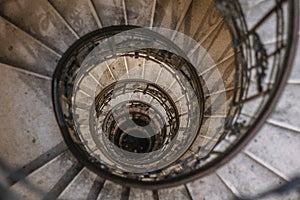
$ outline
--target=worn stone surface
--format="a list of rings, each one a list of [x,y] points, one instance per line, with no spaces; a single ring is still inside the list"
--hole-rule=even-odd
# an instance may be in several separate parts
[[[275,7],[276,2],[274,1],[259,1],[255,2],[254,0],[254,3],[244,3],[244,6],[242,6],[249,29],[253,28],[254,26],[258,24],[261,19],[265,16],[267,12]],[[261,41],[265,44],[276,41],[276,26],[274,26],[274,21],[275,23],[278,19],[278,15],[277,17],[276,12],[272,12],[274,13],[268,17],[255,31],[259,34]],[[284,21],[288,21],[288,16],[290,12],[288,8],[287,4],[283,4],[283,14],[282,16]],[[286,38],[287,27],[287,24],[284,24],[284,34]],[[245,7],[245,4],[249,4],[247,5]]]
[[[214,32],[220,24],[222,20],[222,18],[219,12],[214,6],[214,2],[212,1],[192,1],[191,7],[190,8],[180,27],[179,31],[189,36],[202,45],[203,42],[209,38],[210,38],[210,34]],[[199,12],[200,10],[204,12]]]
[[[156,27],[168,28],[169,29],[175,30],[178,22],[181,16],[184,12],[185,6],[189,4],[190,2],[191,1],[175,0],[177,1],[167,0],[156,0],[156,6],[154,18],[154,22],[153,26]]]
[[[287,85],[284,90],[280,99],[275,109],[270,118],[289,125],[300,128],[300,117],[299,119],[300,113],[300,102],[299,100],[300,96],[299,87],[298,85]]]
[[[165,189],[163,189],[158,191],[159,197],[160,200],[189,200],[190,198],[185,186],[181,186]]]
[[[155,6],[155,1],[151,0],[136,1],[134,0],[125,0],[126,9],[128,24],[132,25],[136,25],[146,27],[150,27],[152,19],[151,20],[153,10],[156,5]]]
[[[248,11],[250,10],[248,9],[256,8],[254,7],[258,6],[263,2],[265,1],[263,0],[250,0],[252,1],[244,0],[239,0],[240,3],[243,9],[243,10]]]
[[[283,180],[267,169],[263,167],[248,157],[242,154],[240,154],[237,156],[226,165],[219,170],[218,171],[219,175],[228,183],[229,187],[233,189],[238,191],[240,195],[255,195],[259,193],[267,190],[271,188],[284,183],[284,180]],[[280,199],[279,197],[275,199]]]
[[[68,1],[50,0],[51,3],[64,18],[79,35],[82,36],[94,30],[98,29],[98,26],[96,21],[92,13],[89,2],[91,0],[87,0],[75,1],[77,0]]]
[[[252,28],[271,8],[273,8],[276,2],[272,1],[264,1],[260,0],[252,1],[247,1],[247,2],[244,0],[242,2],[242,6],[243,10],[245,13],[245,17],[247,20],[247,24],[249,28]],[[271,32],[274,30],[272,29],[273,30],[269,32]],[[266,30],[265,32],[267,33]],[[273,27],[272,25],[271,27]]]
[[[0,52],[0,62],[8,64],[25,69],[30,71],[49,76],[51,76],[57,64],[59,57],[49,50],[42,46],[33,39],[20,30],[15,27],[7,21],[0,17],[0,41],[1,45]]]
[[[150,190],[139,189],[135,188],[131,188],[130,191],[130,193],[129,200],[154,200],[153,196],[153,192]]]
[[[187,186],[190,192],[193,199],[204,200],[208,199],[217,200],[226,200],[233,199],[234,195],[231,192],[221,181],[217,176],[216,174],[212,174],[203,178],[187,184]]]
[[[0,65],[1,69],[0,77],[2,81],[0,88],[0,120],[4,123],[0,124],[1,139],[0,144],[0,158],[15,168],[20,168],[57,144],[62,141],[52,110],[50,91],[50,81],[23,74]],[[218,63],[232,53],[230,49],[230,36],[223,23],[220,13],[216,10],[212,1],[183,1],[159,0],[155,1],[109,0],[92,0],[103,26],[131,24],[142,26],[152,25],[176,29],[192,37],[204,47],[214,62]],[[283,184],[284,180],[244,154],[240,154],[233,160],[218,171],[222,181],[215,173],[186,185],[193,199],[231,199],[235,190],[242,194],[255,194],[270,187]],[[63,52],[75,41],[75,35],[47,1],[36,0],[34,4],[24,0],[7,1],[0,2],[0,14],[56,51]],[[57,61],[57,56],[0,17],[0,40],[2,49],[0,49],[0,61],[12,65],[44,75],[51,76]],[[251,153],[286,176],[290,176],[299,171],[299,135],[284,128],[277,128],[272,125],[266,125],[245,150]],[[88,4],[88,0],[67,2],[52,0],[50,1],[61,15],[80,36],[98,27]],[[288,85],[270,119],[299,128],[299,84]],[[73,162],[70,155],[63,155],[29,175],[28,180],[48,192],[70,167]],[[204,79],[211,82],[210,92],[216,93],[233,86],[233,57],[204,74]],[[61,195],[61,199],[80,199],[86,196],[96,176],[86,170],[82,170]],[[252,0],[240,0],[245,11],[249,27],[253,26],[276,1]],[[223,117],[207,118],[203,124],[201,132],[202,136],[214,137],[222,129]],[[106,181],[98,199],[121,199],[122,187],[110,181]],[[189,194],[184,186],[174,188],[159,190],[159,199],[190,199]],[[271,17],[259,31],[264,42],[274,41],[274,29],[270,25],[275,21]],[[130,77],[140,77],[141,73],[142,60],[127,59]],[[109,64],[115,77],[127,76],[124,60],[118,60]],[[152,192],[131,188],[129,199],[153,199]],[[27,199],[39,199],[42,195],[33,194],[18,183],[12,189],[19,192]],[[145,77],[152,82],[156,80],[159,70],[159,65],[149,68],[146,61]],[[298,64],[299,56],[298,52],[290,80],[299,82],[300,75]],[[224,114],[220,104],[213,109],[206,105],[207,115],[211,114],[220,115]],[[163,70],[158,84],[169,85],[173,81]],[[208,141],[206,137],[197,137],[193,146],[190,150],[196,151],[198,146]],[[100,82],[109,84],[113,78],[107,68]],[[293,193],[285,197],[271,197],[267,199],[299,199],[299,194]],[[248,105],[247,114],[251,113],[260,105],[260,100]],[[182,93],[177,85],[172,88],[174,97],[180,97]],[[226,92],[226,108],[229,104],[232,92]],[[218,102],[218,95],[214,95],[206,100],[213,102]],[[201,69],[206,70],[211,67],[210,63],[202,63]],[[226,88],[220,88],[220,80]],[[221,76],[210,76],[215,74],[221,74]],[[134,71],[133,66],[139,69]]]
[[[105,27],[115,25],[125,25],[125,21],[124,8],[122,2],[122,0],[113,0],[115,1],[107,0],[93,0],[93,2],[95,6],[95,8],[100,18],[100,20],[104,28]]]
[[[117,184],[107,180],[108,181],[105,181],[104,185],[97,199],[98,200],[109,199],[113,200],[117,200],[121,199],[122,188],[123,187]]]
[[[292,70],[290,74],[289,79],[291,81],[297,81],[299,84],[300,80],[300,69],[299,65],[300,61],[300,40],[299,40],[297,45],[297,49],[295,58]]]
[[[266,124],[260,131],[259,133],[252,141],[247,147],[246,150],[252,153],[266,163],[279,171],[287,177],[291,177],[300,171],[300,159],[299,155],[300,149],[300,140],[299,133],[293,132],[282,128],[278,128],[271,125]]]
[[[52,107],[50,88],[52,83],[48,80],[45,80],[11,70],[6,68],[2,65],[0,65],[1,71],[0,75],[1,81],[0,91],[1,95],[0,102],[0,121],[1,119],[0,128],[1,137],[0,146],[0,158],[6,162],[10,166],[17,169],[28,163],[53,147],[62,141],[62,138],[55,119]]]
[[[233,53],[233,51],[231,43],[231,37],[229,32],[225,21],[224,20],[219,24],[218,24],[215,30],[211,33],[209,35],[207,38],[203,39],[203,41],[200,45],[207,51],[209,56],[213,59],[215,63],[217,63],[227,56]]]
[[[58,199],[63,200],[72,200],[85,199],[87,198],[94,181],[97,176],[97,175],[93,173],[86,168],[84,168],[73,180],[59,197]]]
[[[13,191],[17,194],[24,199],[32,200],[36,200],[40,199],[45,196],[47,192],[51,190],[51,189],[63,176],[71,167],[74,162],[76,162],[73,157],[68,151],[45,165],[31,174],[26,178],[31,184],[31,188],[28,187],[28,184],[25,186],[19,182],[11,187],[12,191]],[[35,188],[35,190],[32,189]]]
[[[48,1],[38,0],[33,3],[27,0],[3,0],[0,5],[0,13],[7,18],[16,25],[32,35],[46,44],[55,50],[63,52],[77,39],[73,34],[49,5]]]

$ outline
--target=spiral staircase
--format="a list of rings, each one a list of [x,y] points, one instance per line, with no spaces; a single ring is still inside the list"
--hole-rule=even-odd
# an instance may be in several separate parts
[[[51,0],[1,0],[0,5],[0,64],[1,68],[0,103],[1,120],[0,127],[0,199],[253,199],[300,199],[299,180],[300,158],[299,96],[300,72],[297,66],[300,55],[296,51],[298,44],[298,2],[293,0],[217,0],[180,0],[176,1],[166,0],[71,0],[67,1]]]

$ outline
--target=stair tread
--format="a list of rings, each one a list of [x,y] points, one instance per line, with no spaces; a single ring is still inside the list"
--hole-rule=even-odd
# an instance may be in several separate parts
[[[222,19],[220,15],[216,14],[217,10],[215,9],[213,1],[192,1],[191,7],[186,16],[180,28],[179,27],[179,31],[191,37],[195,40],[198,41],[206,37],[206,36]],[[211,23],[207,24],[204,22],[209,18]],[[204,12],[200,13],[199,10],[205,10],[208,12]]]
[[[82,36],[94,30],[98,29],[98,26],[89,6],[89,0],[84,0],[78,1],[74,0],[66,1],[53,0],[49,0],[57,10],[79,35]]]
[[[136,1],[134,0],[125,0],[126,9],[128,24],[132,25],[136,25],[144,27],[149,27],[151,24],[151,19],[153,7],[155,6],[155,1],[151,0]]]
[[[265,14],[275,6],[276,2],[272,1],[261,1],[263,2],[254,3],[250,3],[248,7],[250,7],[248,9],[245,7],[243,7],[245,12],[245,18],[247,19],[247,23],[249,30],[262,18]],[[274,23],[275,18],[272,19],[274,20],[266,21],[263,26],[265,27],[259,33],[261,38],[261,36],[263,37],[265,42],[268,41],[268,37],[264,37],[268,35],[269,35],[269,39],[271,39],[275,38],[275,35],[274,34],[276,33],[275,28],[275,26],[273,26],[273,21]],[[260,6],[255,6],[255,4],[258,5]],[[270,36],[271,33],[271,38]]]
[[[267,14],[267,12],[275,7],[276,2],[270,1],[259,1],[261,2],[251,3],[250,2],[248,6],[247,3],[242,4],[242,9],[245,13],[245,17],[247,20],[248,29],[250,30],[252,28]],[[277,20],[276,17],[276,12],[273,12],[264,22],[264,23],[259,26],[256,31],[259,35],[261,41],[265,44],[271,43],[275,43],[276,39],[276,26],[274,26],[274,22]],[[284,21],[288,21],[288,17],[287,13],[289,13],[288,8],[288,6],[284,5],[282,11],[283,9],[283,19]],[[284,34],[284,38],[286,38],[286,34]]]
[[[0,132],[5,133],[1,137],[0,154],[1,158],[9,165],[17,169],[18,169],[27,164],[61,142],[62,142],[62,138],[60,132],[56,123],[52,107],[51,96],[51,82],[15,71],[4,67],[0,63],[1,70],[0,77],[2,81],[0,89],[1,97],[0,101],[1,103],[0,112],[6,115],[0,115],[0,119],[6,123],[0,123]]]
[[[203,200],[207,199],[212,200],[219,200],[232,199],[235,197],[234,196],[231,192],[218,177],[216,174],[212,174],[205,177],[189,183],[187,185],[193,199]]]
[[[252,153],[260,158],[264,162],[278,170],[286,176],[291,177],[300,171],[300,165],[299,167],[300,160],[299,156],[300,148],[300,137],[299,133],[295,133],[287,130],[266,124],[259,132],[257,136],[250,142],[246,148],[246,150]]]
[[[2,46],[0,50],[0,62],[12,65],[18,67],[47,76],[51,76],[53,73],[58,61],[59,57],[52,52],[51,52],[40,44],[35,41],[23,32],[15,27],[7,21],[0,17],[0,27],[5,27],[0,30],[0,42]]]
[[[290,80],[294,80],[300,82],[300,67],[298,66],[300,62],[300,38],[298,41],[296,53],[293,66],[292,69],[292,70],[289,77]]]
[[[286,85],[286,86],[282,94],[280,99],[277,104],[277,105],[274,110],[270,117],[270,119],[278,121],[284,124],[291,125],[295,127],[300,128],[300,117],[299,119],[300,113],[300,103],[299,98],[300,100],[299,86],[297,85]]]
[[[24,0],[16,0],[12,1],[3,1],[0,7],[0,11],[4,17],[8,18],[14,24],[43,42],[53,49],[63,52],[77,39],[61,20],[58,15],[54,12],[47,1],[35,1],[35,3],[29,3]],[[34,12],[27,12],[30,10],[34,10]]]
[[[222,22],[218,24],[216,28],[208,37],[200,38],[200,40],[204,39],[204,40],[201,44],[202,47],[206,50],[208,54],[213,60],[216,64],[218,62],[227,56],[233,54],[233,50],[231,40],[231,36],[225,21],[223,20]]]
[[[70,200],[75,199],[73,200],[82,199],[86,199],[89,193],[95,179],[96,179],[97,175],[93,173],[86,168],[84,168],[73,180],[59,197],[58,199],[66,199]]]
[[[248,11],[250,10],[261,3],[265,1],[266,0],[254,0],[250,1],[246,0],[239,0],[240,3],[242,8],[244,9],[242,10]]]
[[[241,195],[256,195],[267,190],[285,183],[283,179],[279,177],[250,158],[242,154],[238,154],[237,156],[226,165],[219,169],[218,173],[221,177],[233,191],[237,191]],[[290,194],[289,198],[299,198],[298,193],[294,192]],[[282,199],[282,197],[273,196],[266,199]]]
[[[95,8],[98,14],[103,27],[105,27],[115,25],[124,25],[125,23],[125,19],[124,15],[123,8],[122,0],[117,0],[113,1],[109,0],[100,0],[102,1],[97,0],[93,0],[93,2],[95,6]]]
[[[22,180],[27,176],[36,170],[49,162],[54,159],[61,154],[67,150],[67,148],[64,142],[62,142],[60,143],[41,155],[28,163],[21,168],[15,170],[13,169],[15,171],[8,171],[9,175],[5,174],[6,180],[8,186],[10,186]]]
[[[147,190],[135,188],[131,188],[130,191],[130,193],[129,200],[138,200],[136,199],[143,200],[154,200],[153,196],[153,192],[151,190]]]
[[[170,188],[158,190],[159,199],[162,200],[190,200],[190,197],[188,192],[185,186],[183,185],[180,186],[171,188]]]
[[[204,90],[204,94],[207,95],[221,91],[223,91],[227,89],[228,88],[233,88],[235,83],[234,76],[233,77],[234,73],[233,74],[234,69],[230,70],[227,70],[232,72],[231,75],[227,76],[221,73],[222,72],[218,69],[214,69],[204,75],[203,78],[203,83],[202,83]],[[221,93],[218,95],[215,95],[211,97],[214,98],[217,96],[220,98],[223,96],[224,96],[224,100],[223,102],[227,100],[226,96],[224,95],[227,93]],[[234,68],[234,65],[228,65],[229,68]],[[222,79],[223,77],[227,79]]]
[[[175,30],[177,23],[181,16],[183,12],[185,4],[188,1],[180,0],[176,1],[168,0],[156,0],[156,6],[153,26],[155,27],[166,28],[170,29]]]
[[[40,190],[39,193],[34,192],[31,187],[29,190],[28,186],[29,185],[25,186],[19,182],[20,183],[17,183],[11,187],[12,191],[16,192],[17,194],[25,199],[35,200],[36,199],[40,199],[45,196],[47,192],[51,190],[60,179],[64,176],[67,171],[71,169],[72,165],[76,162],[73,157],[69,152],[66,152],[61,155],[45,165],[34,172],[27,177],[26,180],[31,183],[33,187],[39,190]]]
[[[208,102],[209,103],[205,103],[205,110],[204,112],[207,116],[208,114],[213,115],[226,115],[229,109],[234,93],[234,92],[232,89],[231,91],[223,92],[219,94],[208,96],[210,97],[206,97],[206,102]]]
[[[97,199],[98,200],[106,199],[117,200],[121,199],[122,187],[123,186],[114,183],[110,181],[106,180],[102,189]]]
[[[196,153],[198,152],[200,146],[201,148],[201,152],[203,153],[198,153],[199,156],[204,157],[209,152],[206,150],[209,150],[214,147],[216,143],[218,138],[220,137],[223,132],[224,124],[224,119],[226,118],[204,118],[203,121],[200,131],[200,133],[196,138],[193,143],[193,144],[190,149],[191,150]]]
[[[104,179],[98,176],[94,181],[92,186],[86,199],[92,200],[96,200],[98,197],[102,189],[103,185],[105,181]]]
[[[142,79],[142,75],[143,71],[142,70],[143,66],[144,62],[145,64],[144,59],[140,58],[136,59],[137,58],[126,57],[126,61],[128,66],[129,77],[132,79]]]

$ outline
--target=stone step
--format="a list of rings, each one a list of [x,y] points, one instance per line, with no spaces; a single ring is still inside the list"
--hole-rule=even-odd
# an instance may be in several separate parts
[[[209,37],[210,33],[215,30],[216,26],[222,21],[222,18],[218,11],[214,6],[214,1],[192,1],[190,8],[179,29],[179,31],[187,35],[195,40],[200,43],[202,43],[205,38]],[[199,12],[199,10],[206,10],[206,12]],[[210,23],[207,23],[208,18]]]
[[[155,200],[153,196],[153,191],[149,190],[140,189],[136,188],[132,188],[131,187],[130,192],[129,200],[138,200],[136,199],[143,200]]]
[[[92,188],[93,184],[97,177],[97,175],[90,171],[86,168],[84,168],[72,181],[64,190],[60,196],[57,198],[62,200],[65,199],[72,200],[83,199],[87,199],[88,196]]]
[[[49,0],[49,1],[59,13],[67,22],[74,30],[79,36],[82,36],[90,32],[99,28],[96,20],[94,15],[93,14],[91,6],[91,1],[89,0],[84,0],[80,1],[72,0],[67,2],[56,0]]]
[[[191,198],[189,192],[186,187],[185,185],[181,185],[181,186],[170,188],[158,190],[158,196],[160,200],[190,200]]]
[[[292,70],[290,74],[289,81],[298,82],[299,84],[300,80],[300,69],[299,65],[300,61],[300,40],[298,40],[297,49],[294,62]]]
[[[25,165],[21,168],[15,170],[13,169],[9,169],[11,170],[5,173],[7,174],[3,174],[3,177],[6,177],[5,180],[6,183],[9,187],[17,182],[21,181],[34,171],[46,164],[67,150],[67,148],[64,142],[62,142],[60,143],[49,150],[45,152],[36,158]]]
[[[261,165],[251,158],[243,154],[238,154],[235,158],[228,163],[217,171],[217,173],[222,180],[233,193],[238,196],[249,196],[256,195],[277,186],[284,184],[286,181],[272,172],[268,169]],[[299,194],[297,192],[293,192],[285,196],[285,198],[295,199],[299,198]],[[279,196],[273,196],[265,198],[274,200],[283,198]]]
[[[282,177],[287,177],[286,180],[292,177],[300,171],[300,165],[299,167],[300,160],[298,155],[300,151],[300,137],[299,133],[295,132],[268,124],[266,124],[260,131],[259,133],[246,148],[246,151],[254,155],[267,166],[269,166],[281,175],[282,173]]]
[[[260,1],[262,2],[253,3],[249,3],[250,9],[245,10],[245,17],[247,20],[247,25],[249,30],[255,26],[264,16],[270,10],[276,5],[276,2],[270,1]],[[268,20],[265,21],[261,27],[257,30],[262,42],[266,43],[271,40],[275,38],[276,38],[276,26],[274,26],[274,22],[276,21],[275,15],[276,17],[276,12],[274,12],[272,16],[270,16]],[[284,8],[284,12],[286,12],[287,6],[282,7]],[[287,20],[286,15],[284,20]]]
[[[207,51],[207,56],[210,56],[212,60],[216,63],[217,63],[227,56],[231,55],[233,54],[233,50],[231,42],[231,37],[225,21],[223,19],[217,26],[209,36],[205,37],[203,42],[201,42],[201,46]]]
[[[96,200],[98,197],[101,191],[105,180],[102,178],[98,176],[94,181],[92,186],[86,199],[92,200]]]
[[[0,147],[0,158],[5,161],[5,163],[15,169],[19,169],[26,165],[55,146],[62,142],[62,139],[60,131],[57,125],[53,111],[51,99],[51,81],[25,74],[6,67],[2,64],[0,64],[1,70],[0,77],[2,81],[0,89],[1,96],[0,103],[0,112],[6,114],[0,116],[0,118],[4,123],[0,123],[0,131],[3,133],[7,133],[1,136]]]
[[[272,114],[271,113],[270,119],[293,126],[297,128],[300,128],[300,117],[299,119],[300,113],[300,102],[299,100],[300,96],[299,89],[299,85],[287,85],[284,90],[280,99],[278,102],[276,107]]]
[[[150,27],[153,25],[154,11],[156,7],[156,1],[154,0],[145,0],[141,1],[129,0],[125,0],[126,11],[128,24],[131,25],[135,25],[145,27]]]
[[[200,74],[202,73],[201,78],[202,76],[203,83],[202,83],[207,89],[205,92],[206,94],[215,93],[219,91],[222,91],[228,88],[233,88],[235,85],[235,81],[234,76],[235,72],[234,57],[232,57],[227,60],[221,63],[222,64],[212,65],[213,68],[210,67],[206,69],[201,69]]]
[[[115,183],[107,180],[104,184],[102,189],[97,199],[98,200],[106,199],[117,200],[121,199],[122,191],[122,186]]]
[[[65,51],[76,39],[76,37],[64,22],[61,17],[56,13],[54,8],[50,5],[48,1],[38,0],[33,3],[29,3],[28,1],[24,0],[4,0],[0,5],[0,12],[2,16],[6,18],[14,24],[33,36],[47,45],[53,49],[61,53]],[[33,11],[35,12],[28,12]]]
[[[73,156],[68,152],[61,154],[61,155],[29,175],[26,179],[30,184],[25,185],[20,182],[16,184],[11,187],[12,191],[14,192],[24,199],[29,199],[33,200],[37,199],[54,197],[56,195],[57,191],[61,192],[69,182],[71,177],[73,179],[75,175],[79,172],[78,163],[75,161]],[[70,177],[68,176],[73,175]]]
[[[92,0],[92,1],[99,16],[101,23],[103,27],[106,27],[114,25],[125,25],[125,15],[123,1],[121,0],[117,0],[113,1],[109,0]]]
[[[176,1],[166,0],[156,0],[156,9],[155,9],[153,25],[155,27],[165,28],[173,30],[177,30],[176,29],[178,25],[177,24],[180,20],[181,17],[184,16],[188,9],[191,1],[190,0],[186,1],[180,0]]]
[[[229,88],[228,90],[223,91],[219,91],[215,93],[213,93],[209,96],[207,96],[205,101],[206,101],[204,114],[207,115],[226,115],[228,112],[230,108],[229,106],[230,106],[234,93],[234,92],[233,88]]]
[[[58,61],[60,55],[48,48],[43,44],[37,41],[32,37],[27,34],[12,24],[8,21],[1,17],[0,18],[0,27],[2,27],[0,33],[0,42],[2,46],[0,50],[0,62],[4,63],[27,70],[47,76],[52,76]]]
[[[242,8],[244,8],[242,9],[246,11],[246,12],[251,10],[252,9],[253,9],[258,6],[262,3],[264,3],[265,0],[254,0],[250,1],[246,0],[239,0],[240,3]]]
[[[200,131],[190,148],[191,151],[198,154],[201,158],[208,154],[208,150],[212,150],[210,149],[215,145],[218,140],[219,137],[223,134],[224,128],[224,124],[225,118],[223,117],[204,117]],[[199,153],[199,151],[200,146],[201,147],[201,151]]]
[[[187,187],[193,199],[204,200],[208,199],[215,200],[220,200],[233,199],[234,195],[219,178],[217,174],[213,173],[205,177],[189,183],[188,182]]]

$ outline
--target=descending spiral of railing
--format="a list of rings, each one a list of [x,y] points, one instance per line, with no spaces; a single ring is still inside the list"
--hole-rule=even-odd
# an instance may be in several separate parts
[[[57,67],[53,82],[53,99],[57,118],[64,138],[70,150],[79,161],[100,176],[130,186],[152,188],[174,186],[202,177],[223,164],[235,155],[255,134],[273,108],[289,73],[295,49],[297,30],[297,1],[290,0],[284,1],[278,0],[270,1],[270,9],[256,19],[244,14],[243,2],[227,0],[218,0],[215,5],[221,13],[232,38],[231,46],[234,51],[233,95],[228,102],[225,95],[212,99],[213,88],[222,86],[225,80],[217,74],[210,77],[213,83],[208,81],[203,73],[199,72],[199,66],[214,65],[205,49],[176,32],[157,28],[149,29],[131,26],[116,26],[100,29],[81,38],[64,54]],[[221,109],[222,113],[214,115],[214,110]],[[266,34],[266,26],[271,27]],[[270,42],[268,38],[277,38]],[[143,63],[136,67],[136,63]],[[122,67],[120,61],[125,63]]]
[[[65,145],[61,143],[22,168],[14,171],[0,159],[0,173],[6,176],[5,185],[0,181],[0,194],[11,199],[15,198],[7,188],[22,182],[31,190],[47,199],[56,199],[84,166],[105,180],[109,180],[127,187],[138,187],[155,191],[162,188],[180,185],[203,177],[214,171],[235,156],[249,142],[264,123],[274,107],[289,75],[294,57],[298,35],[299,2],[295,0],[262,0],[258,1],[238,0],[216,0],[209,3],[197,5],[198,1],[192,1],[183,9],[184,14],[176,19],[154,19],[156,12],[164,12],[174,5],[154,2],[154,7],[151,12],[150,25],[128,23],[125,2],[123,0],[124,19],[117,23],[111,23],[101,26],[101,19],[96,20],[100,28],[81,37],[63,54],[56,68],[52,81],[52,97],[56,117],[65,143],[78,162],[70,155],[74,162],[71,168],[50,191],[46,191],[37,184],[33,184],[26,177],[66,151]],[[299,184],[300,180],[296,177],[284,185],[253,197],[259,198],[293,189]],[[98,195],[102,186],[97,176],[91,190],[98,183]],[[56,50],[38,41],[38,44],[57,54]],[[100,18],[92,4],[92,12],[95,18]],[[31,72],[26,72],[40,78],[45,76]],[[64,20],[68,28],[72,30],[71,24]],[[198,14],[189,15],[194,8]],[[246,12],[252,3],[252,12]],[[14,47],[9,45],[8,50],[13,51]],[[238,198],[243,196],[232,192]],[[191,7],[191,2],[195,3],[195,8]],[[7,9],[14,3],[9,2]],[[47,20],[40,24],[48,24]],[[163,28],[165,24],[172,24]]]
[[[64,133],[65,140],[70,142],[71,149],[78,145],[81,149],[75,154],[93,170],[104,176],[106,172],[108,177],[117,175],[121,178],[127,178],[131,176],[133,180],[148,180],[153,181],[161,179],[169,173],[161,168],[173,163],[184,154],[191,145],[200,129],[204,101],[200,79],[194,75],[198,74],[187,60],[179,56],[181,51],[177,46],[161,35],[153,31],[129,26],[121,26],[108,28],[92,33],[95,37],[86,36],[89,42],[80,41],[73,47],[78,48],[87,48],[85,44],[90,43],[93,48],[76,51],[76,55],[68,54],[60,64],[56,74],[63,77],[57,79],[54,88],[56,94],[63,95],[61,99],[66,107],[58,112],[64,111],[64,116],[68,118],[66,127],[74,134]],[[125,66],[124,74],[119,77],[115,77],[107,63],[117,62],[124,59],[128,60],[132,59],[136,60],[141,59],[148,63],[129,70],[130,66]],[[152,46],[155,38],[162,49],[145,48],[149,42]],[[106,34],[99,38],[104,33],[112,34],[114,37],[106,42],[96,45],[97,41],[102,41],[108,38]],[[111,74],[109,79],[101,79],[105,73]],[[158,69],[158,74],[153,77],[151,70]],[[87,59],[85,53],[83,57],[81,52],[89,52]],[[168,82],[159,80],[162,75]],[[83,59],[83,63],[75,63]],[[177,55],[171,51],[178,51]],[[70,89],[65,89],[68,84]],[[134,46],[133,52],[130,46]],[[76,84],[71,83],[75,79]],[[76,139],[76,143],[70,136]],[[88,123],[81,122],[87,120]],[[82,58],[78,58],[79,54]]]

